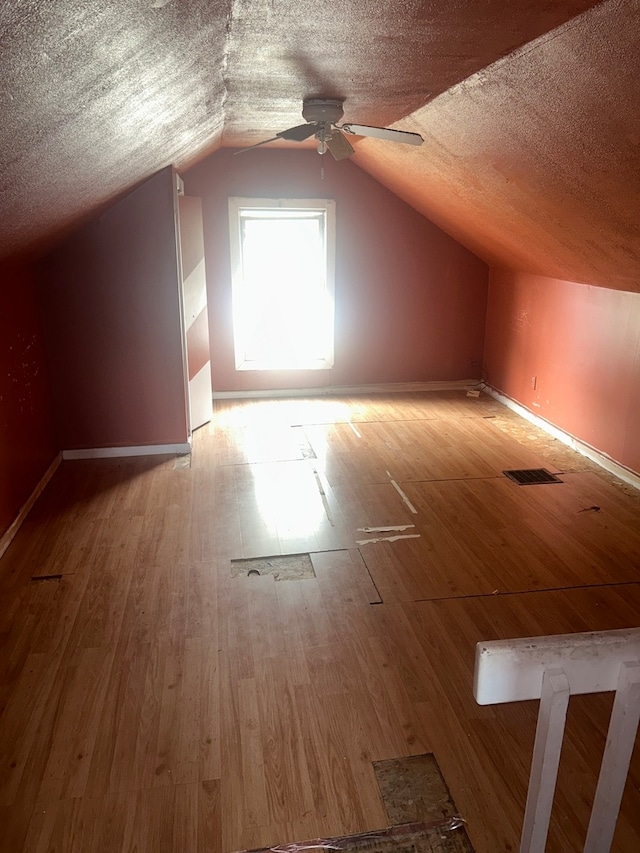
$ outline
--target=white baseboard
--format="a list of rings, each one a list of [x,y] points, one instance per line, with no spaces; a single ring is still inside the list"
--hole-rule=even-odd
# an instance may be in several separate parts
[[[20,510],[17,516],[13,522],[0,538],[0,559],[6,551],[18,532],[20,527],[31,509],[42,492],[53,476],[62,461],[62,454],[59,453],[55,458],[39,482],[30,496]]]
[[[322,396],[332,395],[333,396],[363,394],[398,393],[455,390],[465,390],[470,386],[476,386],[480,380],[474,379],[462,380],[394,383],[351,386],[326,386],[296,389],[282,389],[239,391],[213,391],[213,399],[241,399]]]
[[[140,456],[159,455],[184,455],[191,452],[191,446],[190,442],[172,444],[132,446],[124,447],[111,447],[90,449],[62,450],[62,459],[67,460],[73,460]]]
[[[489,385],[484,385],[483,390],[511,410],[571,448],[583,455],[621,480],[640,490],[640,474],[620,464],[607,455],[532,412],[518,402]]]

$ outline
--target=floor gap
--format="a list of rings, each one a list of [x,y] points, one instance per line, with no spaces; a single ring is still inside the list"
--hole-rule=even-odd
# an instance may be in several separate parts
[[[272,576],[276,581],[285,580],[297,580],[317,577],[309,553],[302,553],[289,555],[280,555],[247,559],[231,560],[231,576],[236,577],[242,575],[247,577],[260,576]]]

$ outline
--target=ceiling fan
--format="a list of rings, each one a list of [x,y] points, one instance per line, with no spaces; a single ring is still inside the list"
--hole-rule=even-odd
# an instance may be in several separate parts
[[[404,131],[349,123],[338,125],[344,114],[342,100],[332,99],[310,98],[303,101],[302,115],[306,123],[281,131],[271,138],[233,153],[240,154],[260,146],[280,139],[297,142],[302,142],[314,136],[317,141],[318,154],[325,154],[327,149],[336,160],[346,159],[354,153],[354,149],[346,136],[367,136],[420,146],[424,142],[420,134]]]

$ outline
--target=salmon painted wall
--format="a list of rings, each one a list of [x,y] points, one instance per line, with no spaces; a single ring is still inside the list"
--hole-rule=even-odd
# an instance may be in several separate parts
[[[42,262],[42,297],[46,310],[46,323],[60,446],[63,450],[186,442],[187,432],[172,175],[171,169],[165,169],[66,241]]]
[[[37,306],[37,280],[34,270],[26,264],[13,264],[8,262],[0,265],[0,279],[2,283],[2,310],[0,314],[0,537],[7,530],[57,455],[57,448],[54,437],[52,406],[40,316]]]
[[[236,156],[224,148],[184,174],[185,194],[202,197],[203,204],[213,386],[218,391],[297,388],[417,381],[466,379],[479,376],[482,357],[488,271],[486,264],[353,164],[324,157],[325,179],[321,180],[320,168],[323,162],[315,151],[262,149]],[[337,235],[336,244],[335,364],[331,370],[303,371],[236,371],[233,351],[228,212],[228,196],[336,199]]]
[[[485,377],[488,382],[535,413],[634,471],[640,471],[640,293],[624,292],[520,273],[492,270],[489,289],[485,355]]]

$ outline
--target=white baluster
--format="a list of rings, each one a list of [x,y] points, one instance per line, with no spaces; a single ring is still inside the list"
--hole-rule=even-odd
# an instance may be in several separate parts
[[[544,853],[556,784],[570,692],[569,682],[564,672],[560,669],[548,669],[543,674],[542,688],[528,793],[519,853]]]
[[[584,853],[609,853],[611,846],[640,718],[640,662],[621,663],[618,685],[611,717],[606,744],[588,830]]]

